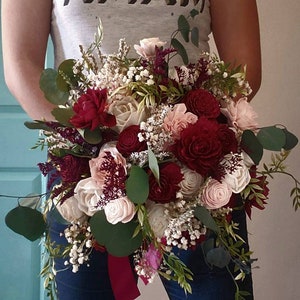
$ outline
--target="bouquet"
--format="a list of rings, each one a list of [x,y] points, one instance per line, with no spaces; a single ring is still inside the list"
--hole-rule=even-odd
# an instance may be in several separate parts
[[[58,106],[53,110],[54,122],[40,120],[26,123],[27,128],[42,130],[42,136],[35,147],[48,147],[48,161],[39,164],[41,172],[49,177],[48,188],[52,190],[43,205],[43,212],[22,205],[9,213],[6,219],[8,226],[32,240],[40,237],[47,229],[44,215],[57,209],[68,224],[64,234],[69,244],[66,248],[57,250],[46,234],[45,245],[51,255],[42,271],[48,289],[52,281],[53,255],[65,256],[66,266],[77,272],[81,265],[89,263],[89,255],[93,248],[102,248],[112,256],[121,257],[133,255],[136,274],[146,283],[151,282],[156,274],[178,282],[186,292],[192,292],[190,284],[193,274],[175,253],[173,249],[189,250],[202,244],[208,264],[226,268],[230,262],[236,264],[233,280],[243,280],[246,273],[250,272],[251,252],[244,247],[245,243],[238,233],[239,224],[233,223],[231,216],[232,210],[245,209],[250,218],[252,206],[264,210],[268,195],[268,179],[275,173],[284,173],[290,175],[296,183],[292,193],[295,210],[299,207],[299,182],[290,174],[285,171],[284,162],[290,151],[297,143],[297,138],[283,126],[259,127],[256,120],[257,115],[246,98],[252,91],[246,80],[246,70],[240,67],[234,68],[219,60],[217,56],[203,53],[197,62],[171,67],[173,55],[181,55],[185,61],[185,53],[174,37],[169,47],[158,38],[143,39],[134,47],[138,58],[131,58],[128,54],[130,48],[124,39],[120,39],[118,51],[114,54],[105,55],[101,52],[102,30],[100,26],[95,40],[88,49],[81,48],[82,58],[64,60],[57,70],[47,69],[42,74],[40,84],[46,98]],[[279,152],[273,155],[271,165],[264,164],[262,171],[258,167],[265,149]],[[24,219],[30,217],[34,224],[21,229],[16,224],[16,219],[20,217],[20,209]],[[29,202],[40,203],[40,196],[30,196]],[[244,292],[237,289],[237,297],[242,298]]]

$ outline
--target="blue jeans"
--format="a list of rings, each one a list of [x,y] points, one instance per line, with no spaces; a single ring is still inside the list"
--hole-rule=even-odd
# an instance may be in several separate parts
[[[55,267],[57,271],[56,278],[58,300],[114,300],[113,292],[111,286],[108,273],[107,253],[94,250],[90,256],[90,266],[82,265],[77,273],[73,273],[71,267],[67,268],[64,263],[67,258],[59,258],[55,259]],[[67,243],[65,237],[60,235],[65,230],[66,226],[57,222],[53,216],[48,215],[49,232],[51,241],[56,243],[58,245],[66,245]]]

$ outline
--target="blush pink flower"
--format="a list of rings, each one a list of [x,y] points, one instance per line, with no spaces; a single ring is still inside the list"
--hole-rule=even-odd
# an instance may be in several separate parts
[[[100,186],[103,186],[108,175],[110,170],[104,167],[108,159],[107,155],[109,154],[113,158],[115,165],[119,166],[123,166],[124,175],[128,174],[127,173],[126,166],[126,160],[119,152],[116,147],[115,143],[106,143],[101,149],[97,158],[94,158],[89,161],[91,176]]]
[[[221,112],[228,118],[229,122],[230,125],[238,129],[243,130],[249,129],[250,130],[256,130],[258,127],[258,122],[257,124],[256,119],[258,116],[256,112],[255,112],[253,108],[247,100],[247,98],[243,97],[245,98],[241,98],[237,101],[231,101],[225,108],[221,108]]]
[[[206,208],[209,209],[217,209],[222,207],[226,205],[229,201],[232,194],[232,191],[228,184],[224,182],[224,183],[218,181],[214,179],[210,179],[206,185],[203,192],[201,199],[201,201]]]
[[[181,131],[186,128],[189,124],[193,124],[197,122],[198,118],[194,113],[188,112],[187,111],[186,105],[183,103],[179,103],[181,104],[176,104],[173,109],[168,112],[164,120],[163,127],[165,130],[171,132],[174,139],[179,140]]]
[[[166,43],[167,42],[162,42],[159,38],[155,37],[153,38],[144,39],[140,40],[140,45],[134,45],[134,49],[136,50],[137,54],[148,60],[155,57],[156,52],[155,49],[157,47],[159,48],[164,46]]]
[[[120,222],[125,223],[126,223],[132,220],[135,214],[135,205],[125,196],[120,198],[112,200],[104,207],[104,211],[108,222],[112,224],[116,224]]]

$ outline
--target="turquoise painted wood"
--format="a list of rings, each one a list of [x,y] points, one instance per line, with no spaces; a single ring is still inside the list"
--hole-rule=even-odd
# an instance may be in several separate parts
[[[32,131],[24,127],[24,121],[29,119],[13,97],[11,95],[5,85],[3,75],[2,50],[0,56],[0,145],[0,194],[19,196],[26,195],[30,193],[42,193],[45,189],[45,180],[37,168],[37,163],[45,160],[46,154],[38,150],[30,150],[37,140],[38,136],[38,131]],[[6,213],[17,205],[17,200],[9,198],[0,198],[0,300],[44,300],[44,293],[39,275],[41,264],[41,248],[39,241],[35,242],[30,242],[21,236],[16,234],[6,227],[4,220]]]

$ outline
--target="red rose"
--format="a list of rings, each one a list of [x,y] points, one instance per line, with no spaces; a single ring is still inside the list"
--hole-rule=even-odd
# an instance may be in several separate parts
[[[138,138],[138,134],[140,131],[140,129],[138,125],[131,125],[123,130],[119,135],[118,141],[116,146],[118,151],[125,157],[127,157],[133,152],[139,152],[147,149],[147,145],[145,141],[141,142],[140,142]]]
[[[228,126],[224,124],[221,124],[220,123],[218,132],[219,138],[222,144],[223,152],[224,155],[227,154],[231,152],[236,153],[238,150],[238,142],[236,138],[235,134]]]
[[[171,150],[180,161],[188,166],[190,169],[194,170],[203,176],[206,176],[212,172],[217,166],[223,155],[223,149],[219,134],[219,128],[220,126],[216,121],[210,120],[204,117],[200,117],[196,123],[189,126],[182,131],[180,137],[172,147],[171,145]]]
[[[89,159],[87,158],[76,157],[72,155],[67,155],[62,158],[62,160],[60,163],[60,175],[62,179],[63,182],[77,182],[82,179],[83,174],[84,175],[88,175],[90,174],[89,169]]]
[[[197,90],[192,90],[188,92],[186,96],[184,97],[182,102],[186,105],[188,111],[193,113],[199,117],[204,116],[208,118],[217,118],[220,114],[220,108],[218,100],[209,92],[203,89],[195,89]]]
[[[116,120],[114,116],[106,112],[105,111],[107,103],[107,90],[105,89],[100,90],[88,89],[86,93],[80,96],[78,100],[74,105],[73,109],[76,115],[70,118],[70,122],[74,127],[79,128],[88,128],[93,130],[100,126],[112,127],[116,125]]]
[[[176,200],[176,193],[180,190],[179,183],[183,180],[183,175],[179,166],[172,162],[167,163],[160,165],[160,179],[159,184],[153,174],[150,175],[149,180],[150,191],[149,194],[149,199],[155,202],[165,204],[163,203],[168,203]]]

